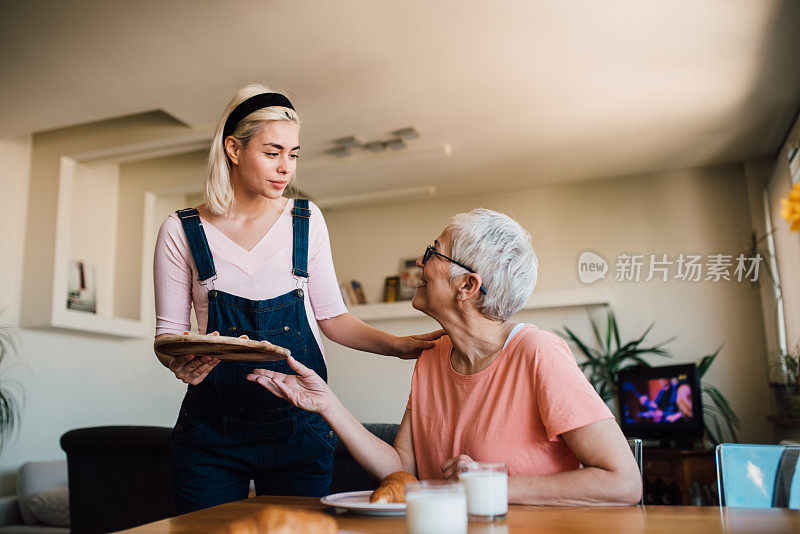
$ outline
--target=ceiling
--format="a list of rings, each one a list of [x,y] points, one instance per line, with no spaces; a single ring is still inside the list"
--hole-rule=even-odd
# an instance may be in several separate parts
[[[258,80],[288,92],[304,121],[301,138],[303,157],[298,172],[303,190],[321,198],[434,185],[441,196],[721,164],[774,153],[796,115],[800,101],[800,2],[708,0],[550,1],[501,2],[408,0],[404,2],[338,0],[334,2],[284,1],[1,1],[0,27],[0,135],[16,135],[161,109],[191,126],[212,125],[238,86]],[[414,125],[422,136],[410,142],[409,155],[435,153],[426,157],[405,157],[402,151],[389,160],[357,165],[328,165],[320,156],[334,138],[355,134],[365,140],[385,138],[391,130]],[[446,143],[452,148],[451,156],[434,155]]]

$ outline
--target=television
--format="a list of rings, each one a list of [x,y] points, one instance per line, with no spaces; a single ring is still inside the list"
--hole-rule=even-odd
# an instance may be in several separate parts
[[[661,440],[663,446],[675,446],[683,448],[691,448],[692,441],[702,439],[704,430],[701,394],[698,372],[695,364],[678,365],[655,367],[635,367],[626,369],[618,373],[618,396],[620,420],[623,433],[629,438],[656,439]]]

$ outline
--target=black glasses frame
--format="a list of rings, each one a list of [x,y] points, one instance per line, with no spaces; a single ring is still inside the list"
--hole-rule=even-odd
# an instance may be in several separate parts
[[[469,272],[473,274],[478,274],[476,271],[462,263],[441,253],[436,251],[434,247],[429,245],[426,249],[423,255],[422,260],[422,265],[425,265],[432,255],[436,255],[453,263],[463,268]],[[480,287],[480,292],[486,296],[486,291],[482,284]]]

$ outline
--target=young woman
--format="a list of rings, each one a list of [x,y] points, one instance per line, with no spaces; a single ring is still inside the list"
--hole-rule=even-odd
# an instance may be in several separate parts
[[[327,375],[320,332],[333,341],[355,349],[412,359],[431,346],[441,332],[399,338],[368,326],[347,312],[340,294],[333,265],[326,225],[319,209],[307,200],[290,200],[283,195],[296,170],[299,147],[299,118],[288,98],[257,84],[242,88],[229,103],[217,127],[210,151],[203,205],[178,211],[163,222],[156,245],[154,272],[157,315],[156,335],[188,333],[192,305],[200,332],[264,340],[290,349],[293,356],[326,380]],[[262,387],[245,379],[259,365],[190,357],[158,359],[189,386],[171,439],[172,472],[178,509],[182,513],[247,497],[251,479],[258,494],[322,496],[329,491],[336,435],[321,417],[298,409],[284,400],[263,393]],[[286,362],[276,362],[268,368],[283,373],[292,373]]]

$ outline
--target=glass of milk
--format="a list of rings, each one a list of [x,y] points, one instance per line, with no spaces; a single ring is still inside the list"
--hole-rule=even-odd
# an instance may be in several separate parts
[[[474,462],[461,467],[458,478],[466,486],[469,519],[473,521],[491,522],[505,519],[507,514],[508,498],[508,480],[506,464],[500,463]]]
[[[459,482],[437,481],[422,481],[418,483],[406,485],[405,490],[406,514],[407,525],[409,534],[467,534],[467,500],[464,485]]]

